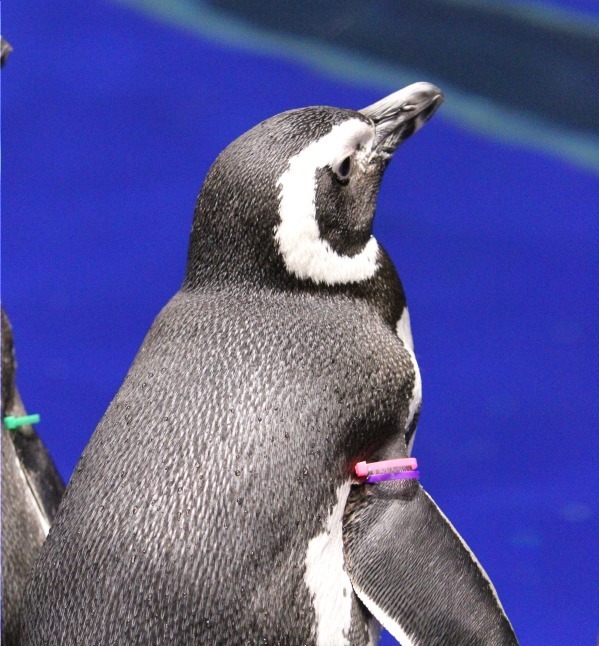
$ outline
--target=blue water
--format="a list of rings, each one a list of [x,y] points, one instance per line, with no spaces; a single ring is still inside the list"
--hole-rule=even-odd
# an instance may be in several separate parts
[[[417,354],[424,382],[424,407],[414,452],[421,466],[422,481],[477,554],[493,580],[523,645],[594,644],[599,609],[597,422],[597,296],[599,177],[556,157],[485,138],[445,119],[442,111],[398,153],[383,181],[375,234],[394,258],[408,294]],[[108,2],[23,0],[3,6],[3,31],[16,49],[2,75],[2,299],[14,326],[19,364],[18,383],[28,410],[43,417],[38,429],[66,480],[125,373],[154,317],[181,283],[193,205],[211,161],[233,138],[266,117],[289,108],[321,103],[360,109],[392,89],[342,81],[280,57],[260,55],[183,31]]]

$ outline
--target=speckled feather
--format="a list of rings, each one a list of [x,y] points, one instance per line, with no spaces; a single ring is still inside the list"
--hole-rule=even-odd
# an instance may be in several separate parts
[[[48,526],[54,517],[64,489],[61,479],[44,445],[32,426],[26,425],[11,431],[2,423],[2,637],[1,642],[6,646],[18,643],[19,607],[28,577],[46,537]],[[16,385],[16,363],[12,329],[3,307],[1,311],[2,336],[2,418],[7,415],[19,417],[27,414]]]
[[[313,643],[315,618],[303,576],[308,539],[318,533],[335,500],[335,488],[349,477],[353,463],[378,448],[390,434],[404,428],[413,378],[412,363],[392,329],[406,302],[396,272],[383,252],[380,273],[366,284],[329,287],[317,286],[287,275],[272,240],[278,197],[274,185],[289,156],[306,145],[315,132],[303,130],[298,118],[313,127],[314,112],[283,114],[275,128],[260,126],[227,149],[212,168],[199,199],[191,241],[185,285],[157,317],[122,386],[96,430],[75,471],[28,590],[22,643],[42,643],[51,636],[67,643]],[[355,600],[351,643],[367,643],[364,608]],[[346,116],[347,112],[319,108],[321,133]],[[287,143],[283,154],[274,157],[256,143],[265,135]],[[228,192],[222,193],[223,167],[230,179]],[[261,215],[248,223],[247,212]]]
[[[348,477],[352,463],[384,442],[406,420],[411,364],[390,327],[365,304],[347,297],[325,298],[313,294],[255,293],[223,291],[178,294],[159,316],[142,347],[131,370],[81,458],[36,571],[37,600],[27,613],[27,622],[37,635],[61,635],[84,642],[156,643],[166,639],[186,643],[198,638],[212,644],[261,637],[273,644],[295,625],[292,643],[310,642],[314,623],[302,576],[308,537],[317,533],[334,501],[335,487]],[[64,587],[52,589],[57,580]],[[389,360],[380,362],[381,351]]]
[[[101,421],[77,467],[25,594],[22,644],[173,643],[367,645],[373,638],[370,612],[416,644],[433,634],[459,636],[478,644],[488,626],[500,624],[494,644],[516,642],[510,627],[483,573],[440,512],[417,483],[405,481],[417,492],[407,504],[403,488],[386,498],[398,485],[382,486],[374,493],[369,486],[355,484],[341,525],[352,469],[358,460],[407,454],[406,432],[413,435],[419,407],[415,359],[397,333],[410,333],[404,293],[395,269],[383,249],[375,245],[376,258],[361,256],[361,246],[368,246],[379,183],[393,148],[386,139],[351,181],[340,181],[334,162],[308,166],[339,133],[373,133],[374,126],[364,114],[330,108],[309,108],[277,115],[240,137],[221,154],[208,174],[195,210],[184,286],[156,318],[122,386]],[[314,221],[306,224],[308,263],[285,255],[293,245],[282,230],[282,202],[292,209],[294,159],[304,182],[308,171],[312,180]],[[400,101],[393,141],[403,140],[399,128],[418,129],[400,110],[404,99],[418,99],[427,119],[439,103],[439,90],[428,84],[417,84],[393,95]],[[480,601],[474,608],[443,602],[453,595],[457,585],[463,598]],[[439,569],[415,580],[427,559],[435,559]],[[339,582],[322,581],[318,568],[331,568]],[[318,263],[313,281],[300,274],[314,267]],[[347,614],[340,618],[326,609],[339,607]],[[416,530],[431,533],[426,541],[415,535]],[[336,594],[340,604],[329,604],[328,594]],[[441,602],[422,607],[435,594]],[[310,239],[316,225],[319,239]],[[335,275],[326,275],[328,261]]]

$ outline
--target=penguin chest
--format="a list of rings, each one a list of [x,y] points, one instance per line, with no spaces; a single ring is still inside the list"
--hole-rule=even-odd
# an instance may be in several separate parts
[[[411,362],[414,375],[414,379],[410,394],[408,416],[406,424],[406,431],[410,436],[410,450],[413,443],[415,426],[422,402],[422,382],[419,367],[415,355],[409,312],[407,306],[405,306],[401,316],[396,325],[396,331],[397,335],[402,342],[405,350],[408,354]]]
[[[348,645],[352,618],[352,587],[345,568],[343,553],[342,522],[345,506],[350,489],[350,480],[336,488],[337,500],[332,510],[324,522],[323,529],[309,540],[306,552],[304,581],[309,591],[315,614],[316,643],[320,646]]]

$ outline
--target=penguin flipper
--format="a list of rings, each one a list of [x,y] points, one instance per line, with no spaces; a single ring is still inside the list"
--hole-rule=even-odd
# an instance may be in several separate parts
[[[343,524],[343,536],[346,567],[356,595],[377,620],[404,646],[419,644],[466,644],[491,646],[519,644],[489,578],[465,543],[431,498],[416,480],[397,480],[370,485],[357,485],[353,487],[347,502]]]

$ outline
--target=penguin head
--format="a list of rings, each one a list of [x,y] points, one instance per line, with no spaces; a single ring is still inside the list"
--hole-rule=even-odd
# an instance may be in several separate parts
[[[443,100],[442,91],[428,83],[415,83],[359,111],[327,107],[310,107],[282,113],[261,123],[237,139],[222,152],[210,169],[197,202],[192,229],[185,286],[190,287],[207,282],[232,280],[265,283],[342,285],[367,281],[378,272],[382,253],[371,232],[379,187],[386,167],[399,145],[418,130],[432,116]]]

